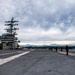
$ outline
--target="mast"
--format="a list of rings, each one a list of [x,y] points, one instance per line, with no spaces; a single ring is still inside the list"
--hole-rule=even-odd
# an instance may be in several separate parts
[[[19,28],[15,27],[15,26],[19,25],[15,23],[19,22],[13,19],[15,18],[12,18],[11,21],[5,21],[6,25],[5,23],[5,26],[9,26],[9,28],[5,29],[8,33],[9,34],[16,35],[16,30],[19,30]]]

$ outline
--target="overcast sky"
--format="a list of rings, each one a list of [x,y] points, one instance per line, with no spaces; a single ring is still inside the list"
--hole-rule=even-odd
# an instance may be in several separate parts
[[[17,19],[19,22],[19,30],[17,31],[19,40],[22,42],[20,43],[35,42],[41,42],[41,41],[45,43],[45,42],[54,41],[75,41],[75,0],[0,0],[0,35],[2,35],[5,31],[4,32],[5,25],[4,25],[6,20],[10,20],[13,16],[14,17],[16,21]]]

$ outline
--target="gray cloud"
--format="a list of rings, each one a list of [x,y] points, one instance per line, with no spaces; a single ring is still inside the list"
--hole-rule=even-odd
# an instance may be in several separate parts
[[[15,17],[15,19],[19,20],[19,26],[20,30],[18,31],[19,35],[18,36],[20,40],[25,41],[39,41],[43,40],[41,41],[57,40],[75,40],[74,37],[75,37],[74,35],[75,31],[74,33],[75,25],[75,1],[73,0],[36,0],[38,1],[34,0],[7,0],[9,1],[4,0],[0,0],[1,1],[0,4],[1,9],[0,10],[0,26],[4,25],[4,21],[6,20],[10,20],[12,18],[10,17]],[[1,33],[2,35],[3,30]],[[24,37],[21,37],[22,36]]]

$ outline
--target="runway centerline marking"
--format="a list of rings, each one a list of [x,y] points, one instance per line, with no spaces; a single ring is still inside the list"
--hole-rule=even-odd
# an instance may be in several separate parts
[[[9,57],[4,59],[0,59],[0,65],[4,64],[15,59],[20,57],[26,54],[30,53],[30,51],[29,51],[19,54]]]

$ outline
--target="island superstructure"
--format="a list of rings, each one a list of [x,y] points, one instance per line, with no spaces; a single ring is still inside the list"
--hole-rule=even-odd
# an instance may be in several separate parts
[[[17,49],[18,47],[18,42],[21,42],[17,40],[19,39],[15,36],[17,35],[16,30],[19,30],[19,28],[15,27],[19,25],[16,23],[19,22],[13,19],[15,18],[13,18],[9,21],[5,21],[6,24],[4,25],[8,27],[7,28],[3,30],[6,30],[6,33],[3,34],[1,38],[1,42],[3,47],[2,46],[3,50],[12,49]]]

